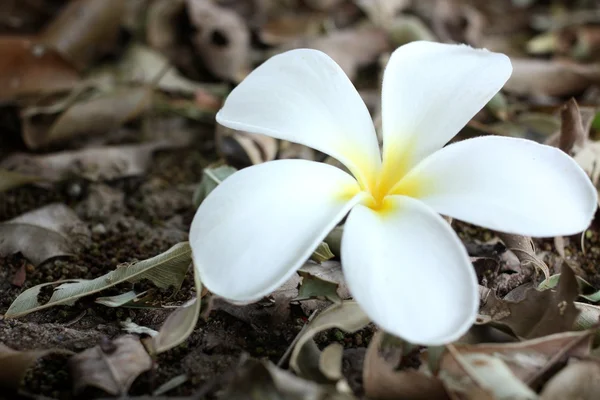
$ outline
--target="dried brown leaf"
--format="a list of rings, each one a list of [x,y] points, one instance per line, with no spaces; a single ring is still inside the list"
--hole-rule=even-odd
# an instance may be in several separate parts
[[[559,372],[545,385],[540,397],[541,400],[562,400],[567,399],[590,400],[596,400],[600,393],[600,381],[598,378],[600,375],[600,363],[596,360],[586,360],[588,361],[573,362]]]
[[[582,332],[565,332],[530,340],[514,343],[484,344],[453,344],[455,351],[462,355],[479,354],[496,357],[502,360],[515,376],[520,380],[528,384],[538,384],[540,378],[555,367],[564,363],[570,358],[574,357],[578,358],[585,357],[590,354],[592,334],[589,330]],[[439,368],[449,375],[459,376],[465,373],[463,367],[449,352],[445,352],[440,361]]]
[[[58,16],[45,29],[40,36],[41,41],[59,52],[81,70],[88,67],[101,56],[112,50],[116,44],[125,8],[125,2],[121,0],[73,0],[68,3]]]
[[[322,331],[333,328],[338,328],[346,332],[352,333],[363,328],[371,322],[368,317],[356,302],[348,300],[341,303],[332,305],[323,311],[308,323],[299,335],[290,358],[290,365],[293,370],[301,374],[314,369],[314,366],[302,362],[308,358],[303,357],[303,353],[306,348],[310,349],[311,343],[314,345],[312,339],[314,335]]]
[[[482,353],[462,353],[455,349],[453,345],[448,345],[446,358],[452,360],[457,367],[453,373],[442,366],[439,375],[449,393],[456,397],[470,399],[508,400],[512,399],[535,400],[538,396],[527,385],[515,376],[502,358]]]
[[[140,175],[145,171],[151,161],[153,152],[159,150],[183,147],[189,143],[188,138],[181,138],[177,140],[163,140],[137,145],[129,145],[98,147],[72,151],[67,151],[45,155],[39,155],[20,153],[13,154],[0,162],[0,167],[5,169],[32,176],[52,182],[57,182],[73,176],[79,176],[93,181],[110,180],[122,177]]]
[[[79,76],[76,70],[55,51],[31,39],[23,37],[5,37],[0,37],[0,77],[0,102],[12,101],[20,97],[28,95],[43,95],[56,92],[69,90],[75,87],[79,82]]]
[[[0,255],[5,256],[20,252],[36,266],[49,259],[60,256],[72,255],[91,238],[91,234],[87,227],[71,209],[64,205],[56,203],[48,205],[0,224]]]
[[[53,349],[35,350],[30,350],[20,351],[14,350],[0,342],[0,363],[3,367],[0,370],[0,388],[15,390],[18,389],[28,369],[39,359],[49,354],[56,353],[71,354],[71,352],[66,350]]]
[[[326,15],[321,13],[284,13],[274,17],[261,26],[259,33],[261,41],[269,45],[281,45],[287,42],[297,39],[298,37],[311,36],[318,33],[322,24],[325,19]]]
[[[521,263],[521,266],[526,268],[532,266],[541,271],[542,271],[546,280],[550,277],[550,271],[548,266],[536,255],[533,243],[530,237],[519,235],[503,233],[498,233],[499,238],[503,241],[507,248],[515,254]]]
[[[87,386],[97,387],[112,395],[125,395],[136,378],[142,373],[151,369],[153,362],[144,347],[136,336],[126,335],[111,341],[107,341],[73,356],[69,362],[74,384],[75,393],[81,392]]]
[[[516,337],[529,339],[572,330],[579,313],[574,303],[579,294],[579,288],[574,273],[567,265],[563,264],[562,274],[557,290],[549,290],[539,291],[532,287],[521,292],[519,287],[506,296],[512,298],[511,294],[518,291],[518,298],[509,300],[498,298],[492,294],[483,299],[478,318],[478,324],[491,323],[510,330]]]
[[[99,134],[106,133],[119,127],[124,123],[138,117],[149,106],[152,95],[151,90],[141,87],[117,90],[99,95],[90,99],[76,103],[57,116],[53,113],[48,114],[40,113],[31,109],[24,109],[22,113],[23,129],[22,135],[25,142],[29,148],[35,149],[78,136]]]
[[[354,0],[354,3],[362,9],[370,20],[377,26],[384,27],[386,28],[391,26],[393,22],[402,11],[410,6],[412,0]]]
[[[440,380],[421,371],[413,369],[405,369],[398,371],[397,368],[401,360],[401,351],[399,354],[383,350],[382,345],[383,332],[378,331],[371,340],[364,360],[363,381],[365,393],[371,399],[391,400],[400,399],[412,400],[445,399],[449,398]]]
[[[218,152],[230,163],[235,166],[240,167],[259,164],[265,162],[274,160],[278,150],[278,141],[272,137],[258,134],[254,134],[241,131],[237,131],[218,124],[216,128],[216,142]]]
[[[516,94],[525,95],[568,96],[578,94],[593,84],[600,82],[600,65],[596,64],[591,64],[587,65],[551,60],[525,59],[512,58],[511,60],[513,67],[513,72],[510,78],[504,87],[505,91]]]
[[[391,48],[388,36],[382,29],[377,28],[367,27],[368,28],[342,30],[334,32],[326,36],[310,38],[302,38],[280,48],[277,52],[297,48],[310,48],[323,51],[336,61],[352,81],[356,76],[359,68],[370,64],[376,61],[379,56]]]
[[[193,38],[197,53],[201,56],[207,68],[216,76],[222,79],[239,82],[246,76],[250,69],[250,33],[246,24],[235,12],[216,6],[212,1],[200,0],[187,0],[187,7],[190,20],[198,32]]]
[[[284,399],[295,400],[351,400],[356,399],[352,395],[338,392],[334,386],[328,385],[320,385],[314,382],[300,378],[269,363],[251,359],[246,361],[239,367],[233,380],[221,398],[231,400],[248,400],[250,394],[254,399],[269,400],[280,400]]]

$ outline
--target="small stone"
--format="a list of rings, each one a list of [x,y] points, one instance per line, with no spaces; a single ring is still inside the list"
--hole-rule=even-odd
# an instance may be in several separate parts
[[[107,230],[104,224],[100,223],[98,224],[96,224],[92,229],[93,234],[101,235],[106,233],[107,231]]]

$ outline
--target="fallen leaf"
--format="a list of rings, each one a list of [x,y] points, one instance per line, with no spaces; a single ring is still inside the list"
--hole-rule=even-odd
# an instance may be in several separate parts
[[[400,46],[415,41],[423,40],[428,41],[437,41],[436,37],[426,24],[419,17],[408,15],[402,15],[402,16],[394,18],[386,29],[389,33],[390,39],[394,46]]]
[[[59,115],[55,113],[54,108],[50,107],[51,112],[47,115],[41,112],[25,108],[21,113],[23,125],[22,137],[29,148],[36,149],[58,142],[82,135],[92,135],[106,133],[119,127],[124,123],[136,118],[148,108],[152,95],[152,91],[144,87],[136,87],[134,88],[123,88],[107,93],[101,93],[89,99],[78,102],[69,107]]]
[[[579,296],[591,302],[595,303],[600,301],[600,290],[598,290],[587,281],[579,276],[575,276],[576,279],[579,286]],[[558,285],[560,278],[561,274],[556,274],[551,276],[547,279],[541,282],[538,286],[538,290],[545,290],[554,288]]]
[[[499,238],[503,241],[507,248],[515,254],[523,267],[533,266],[544,274],[544,278],[548,279],[550,275],[549,267],[540,259],[536,256],[533,242],[530,237],[512,234],[502,233],[498,233]]]
[[[5,314],[5,318],[16,318],[50,307],[63,304],[72,304],[79,298],[96,293],[108,288],[124,282],[134,282],[144,279],[149,279],[159,288],[167,288],[172,287],[179,288],[191,262],[191,250],[188,243],[184,242],[174,246],[165,252],[146,260],[118,265],[116,269],[100,277],[90,280],[75,280],[63,281],[41,284],[28,289],[23,292],[14,300]],[[60,284],[55,287],[49,300],[42,304],[37,297],[43,287]]]
[[[310,12],[306,13],[290,12],[282,13],[271,18],[260,27],[259,33],[261,41],[268,45],[274,46],[281,45],[285,43],[296,39],[299,37],[310,36],[318,34],[326,15],[322,13],[316,13]]]
[[[94,73],[88,79],[100,86],[105,86],[109,89],[114,89],[115,86],[125,84],[150,85],[165,92],[191,95],[200,92],[204,92],[224,97],[226,88],[224,84],[205,84],[196,82],[185,77],[176,70],[167,58],[160,53],[150,48],[140,44],[132,44],[127,49],[117,64],[109,67],[103,67]]]
[[[157,335],[152,338],[148,343],[149,349],[152,354],[159,354],[175,347],[182,343],[191,335],[197,323],[201,307],[201,300],[202,286],[199,278],[194,268],[194,279],[195,283],[196,297],[179,307],[169,315],[161,327]]]
[[[496,358],[503,361],[505,366],[510,370],[514,377],[528,385],[538,385],[543,377],[550,371],[563,364],[569,359],[587,357],[591,349],[592,332],[588,330],[583,332],[565,332],[525,341],[513,343],[472,344],[454,344],[454,354],[458,353],[463,356],[480,355]],[[466,373],[464,366],[451,352],[445,351],[439,361],[438,369],[448,375],[452,376],[456,379]]]
[[[540,400],[562,400],[566,399],[593,400],[597,399],[600,392],[600,380],[597,379],[600,375],[600,365],[597,360],[572,362],[555,375],[544,387],[541,393]]]
[[[26,263],[21,263],[21,264],[13,276],[12,281],[11,279],[11,284],[18,287],[22,287],[25,282],[27,274],[26,271]]]
[[[200,0],[186,0],[187,7],[190,20],[198,32],[193,38],[196,51],[202,58],[207,68],[216,76],[222,79],[237,82],[241,81],[250,70],[250,33],[246,24],[235,12],[217,6],[212,1]]]
[[[103,297],[99,297],[95,299],[95,303],[114,308],[121,307],[150,308],[148,302],[153,296],[148,294],[149,291],[145,291],[140,293],[136,293],[135,291],[129,291],[118,295]]]
[[[189,380],[188,374],[182,374],[174,377],[169,380],[161,385],[152,392],[152,396],[159,396],[168,392],[180,386]]]
[[[335,400],[351,400],[356,399],[352,395],[338,392],[333,385],[320,385],[314,382],[302,379],[286,371],[280,369],[268,362],[262,362],[257,360],[249,359],[239,367],[233,380],[229,385],[222,398],[230,400],[248,400],[251,393],[252,398],[264,400]]]
[[[382,340],[385,334],[378,330],[370,341],[364,361],[363,378],[363,384],[366,396],[372,399],[389,400],[403,399],[410,400],[449,399],[440,379],[415,369],[406,369],[398,370],[401,360],[403,350],[391,351],[382,348]]]
[[[73,255],[91,238],[91,234],[87,227],[71,209],[64,205],[56,203],[32,211],[0,224],[0,255],[5,256],[20,253],[36,266],[54,257]]]
[[[491,399],[503,400],[520,399],[537,399],[537,394],[515,376],[507,365],[501,358],[481,353],[470,353],[466,354],[450,350],[448,353],[455,363],[461,367],[458,374],[452,374],[442,366],[439,376],[448,391],[457,394],[474,399],[480,396],[487,396]],[[448,345],[448,349],[453,349],[452,345]]]
[[[0,60],[0,102],[9,102],[28,95],[34,95],[41,96],[56,92],[70,90],[79,84],[79,76],[76,70],[56,52],[32,39],[26,38],[0,36],[0,52],[3,56]]]
[[[244,167],[274,160],[276,156],[278,148],[277,140],[269,136],[258,134],[254,134],[241,131],[237,131],[218,124],[215,132],[217,150],[228,162],[235,166]]]
[[[335,256],[331,251],[331,250],[326,242],[321,242],[315,250],[309,259],[317,263],[322,263],[331,259],[335,257]]]
[[[37,176],[22,174],[18,172],[11,171],[3,169],[0,169],[0,192],[1,192],[32,183],[39,182],[41,179]]]
[[[69,361],[70,370],[72,375],[75,393],[79,393],[87,386],[97,387],[112,395],[125,395],[136,378],[142,373],[151,369],[153,364],[152,360],[137,337],[132,335],[126,335],[118,338],[111,342],[102,343],[73,356]]]
[[[556,290],[550,290],[539,291],[532,287],[521,293],[518,288],[506,296],[511,299],[511,293],[519,291],[519,299],[503,300],[498,298],[493,294],[482,300],[477,323],[482,324],[489,323],[510,330],[516,337],[529,339],[572,330],[580,310],[573,304],[578,295],[578,285],[574,273],[567,265],[563,263],[562,277]]]
[[[323,311],[308,323],[299,336],[290,358],[290,366],[297,373],[301,374],[305,368],[298,362],[303,347],[318,333],[325,330],[333,328],[337,328],[349,333],[353,333],[367,326],[370,322],[369,318],[355,301],[348,300],[341,303],[332,305]]]
[[[81,70],[85,69],[100,57],[113,49],[117,42],[119,31],[124,13],[125,2],[118,0],[75,0],[67,3],[59,15],[41,33],[40,38],[45,44],[59,52]]]
[[[113,146],[95,147],[79,150],[67,151],[45,155],[39,155],[23,153],[15,153],[0,161],[0,168],[31,176],[35,176],[43,180],[51,182],[58,182],[74,176],[78,176],[93,181],[111,180],[124,177],[142,175],[152,160],[152,154],[156,151],[184,147],[189,143],[187,139],[183,140],[161,140],[142,144]]]
[[[36,361],[41,358],[53,353],[72,354],[70,351],[57,349],[30,350],[20,351],[14,350],[0,342],[0,365],[9,366],[9,367],[0,368],[0,387],[6,389],[17,390],[21,384],[28,369],[33,366]]]
[[[504,87],[505,92],[522,95],[570,96],[578,94],[592,85],[600,82],[600,65],[592,64],[587,65],[549,60],[527,59],[512,58],[513,73]]]
[[[354,3],[362,9],[370,20],[377,26],[384,27],[390,27],[394,21],[402,11],[410,6],[411,0],[354,0]]]
[[[310,48],[322,51],[335,60],[351,80],[355,80],[359,69],[375,62],[382,53],[390,50],[390,45],[388,36],[383,30],[378,28],[367,27],[359,29],[349,29],[336,31],[326,36],[321,36],[309,38],[302,38],[280,47],[277,52],[288,50],[295,48]]]
[[[303,280],[299,288],[298,296],[296,300],[322,296],[327,298],[331,301],[337,302],[351,298],[349,290],[346,284],[340,262],[331,260],[333,261],[325,261],[320,264],[309,262],[305,263],[298,271]]]
[[[235,168],[228,165],[213,166],[209,166],[203,169],[203,173],[202,178],[194,194],[193,199],[194,206],[198,207],[215,188],[224,180],[237,171]]]

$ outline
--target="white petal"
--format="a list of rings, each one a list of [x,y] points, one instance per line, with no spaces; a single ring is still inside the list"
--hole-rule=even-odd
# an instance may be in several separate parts
[[[597,192],[584,172],[573,159],[558,149],[523,139],[487,136],[463,141],[448,146],[430,156],[412,170],[406,178],[423,183],[418,198],[442,214],[488,228],[500,231],[538,237],[568,235],[580,232],[587,228],[597,208]]]
[[[476,276],[465,249],[454,231],[439,215],[417,200],[402,196],[391,196],[386,210],[377,212],[358,204],[351,212],[345,225],[342,241],[342,266],[351,293],[371,319],[383,329],[413,343],[432,345],[444,344],[456,340],[466,332],[475,320],[478,304],[478,288]]]
[[[384,74],[382,100],[382,124],[384,148],[384,160],[389,157],[400,164],[398,168],[406,170],[428,155],[442,147],[463,128],[466,124],[501,88],[508,79],[512,71],[510,60],[505,55],[481,49],[474,49],[466,45],[454,45],[422,41],[410,43],[399,48],[392,54]]]
[[[286,281],[307,258],[329,232],[347,213],[352,206],[360,199],[360,195],[354,196],[358,189],[355,179],[339,169],[325,164],[302,160],[280,160],[262,164],[241,170],[225,180],[206,198],[197,211],[190,230],[190,242],[192,247],[194,264],[202,282],[210,291],[227,299],[240,302],[251,301],[268,294]]]
[[[342,69],[326,54],[316,50],[300,49],[286,52],[272,57],[256,69],[234,89],[217,115],[217,121],[221,124],[234,129],[263,134],[309,146],[337,158],[360,180],[370,180],[380,167],[380,155],[373,123],[364,102]]]

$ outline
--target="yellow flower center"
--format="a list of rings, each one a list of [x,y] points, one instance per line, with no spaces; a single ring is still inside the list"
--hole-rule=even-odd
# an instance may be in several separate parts
[[[347,190],[344,194],[344,198],[350,198],[362,191],[366,195],[363,204],[371,209],[380,213],[384,213],[391,210],[393,205],[390,196],[396,195],[400,195],[417,198],[424,194],[425,183],[426,179],[418,174],[409,172],[412,165],[410,157],[412,153],[413,147],[411,143],[401,143],[387,146],[384,150],[381,169],[377,171],[361,168],[360,170],[373,172],[370,174],[363,174],[353,173],[358,180],[358,186]],[[365,163],[355,163],[356,166],[366,167]]]

